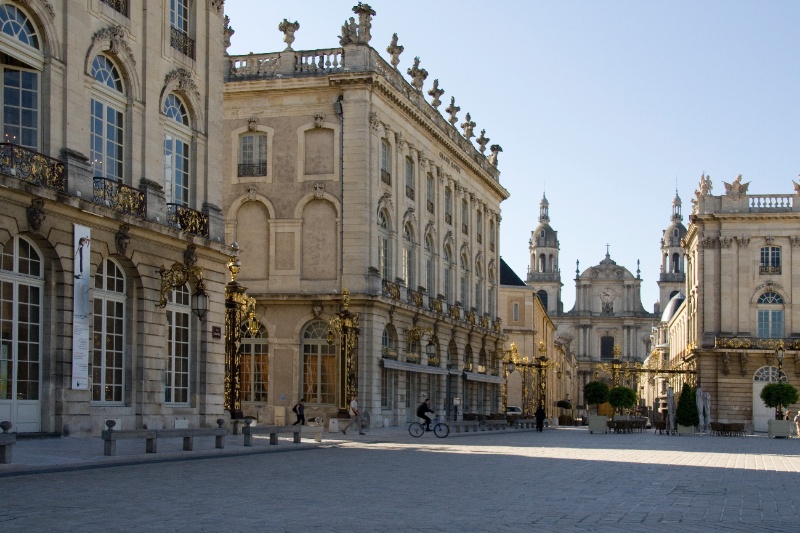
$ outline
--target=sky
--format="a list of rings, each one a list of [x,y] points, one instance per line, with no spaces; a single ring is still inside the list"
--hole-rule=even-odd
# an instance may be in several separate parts
[[[491,141],[504,149],[499,158],[500,182],[512,196],[501,204],[500,255],[525,280],[529,263],[528,240],[538,224],[539,204],[544,192],[548,198],[551,227],[559,233],[563,309],[574,306],[576,259],[582,272],[605,258],[607,244],[612,259],[635,275],[640,260],[643,306],[650,312],[658,298],[660,239],[670,220],[676,190],[682,200],[684,222],[688,227],[692,197],[703,172],[711,177],[714,195],[724,194],[724,184],[742,174],[751,194],[789,194],[800,171],[800,42],[800,2],[726,0],[647,2],[636,0],[573,1],[373,0],[372,46],[388,59],[385,49],[396,32],[404,49],[398,68],[405,74],[417,55],[429,74],[422,92],[427,93],[436,78],[444,91],[442,110],[454,95],[460,124],[467,112]],[[293,47],[296,51],[337,47],[342,23],[353,14],[354,0],[226,0],[224,7],[234,31],[230,55],[281,51],[286,47],[278,25],[284,18],[301,23]]]

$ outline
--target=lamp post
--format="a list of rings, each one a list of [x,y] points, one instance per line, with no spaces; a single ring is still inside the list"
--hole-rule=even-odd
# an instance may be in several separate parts
[[[784,359],[785,355],[785,347],[782,340],[778,342],[775,350],[775,354],[778,361],[778,381],[779,383],[784,381],[784,377],[782,371],[782,363]],[[782,419],[783,417],[782,405],[779,403],[776,413],[776,419]]]
[[[539,391],[538,406],[546,409],[547,379],[547,368],[549,364],[549,361],[546,355],[547,348],[544,341],[540,341],[538,349],[540,356],[536,358],[535,367],[537,371],[539,384],[538,389]]]
[[[358,364],[357,357],[360,313],[352,313],[349,309],[349,290],[345,287],[342,291],[342,309],[329,320],[327,334],[327,343],[332,346],[338,337],[340,344],[340,368],[342,384],[339,388],[339,410],[347,409],[350,400],[358,391]]]
[[[224,408],[228,410],[232,419],[244,418],[241,408],[241,353],[239,349],[241,343],[242,325],[246,319],[248,332],[254,336],[258,330],[258,322],[255,316],[255,299],[246,295],[246,288],[237,282],[236,278],[241,268],[241,262],[238,257],[238,246],[235,242],[233,246],[234,252],[227,264],[231,278],[225,287],[225,366],[224,389]]]

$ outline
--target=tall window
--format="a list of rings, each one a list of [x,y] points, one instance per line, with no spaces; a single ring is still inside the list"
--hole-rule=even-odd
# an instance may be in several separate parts
[[[248,134],[240,136],[238,175],[239,177],[254,176],[267,176],[267,134]]]
[[[21,60],[12,56],[13,50],[0,55],[0,64],[2,64],[2,141],[19,145],[35,150],[39,150],[40,138],[40,73]],[[39,38],[33,24],[21,10],[10,4],[1,4],[0,9],[0,31],[22,45],[23,49],[30,48],[37,57],[41,55]]]
[[[452,212],[453,208],[452,203],[452,193],[450,188],[445,188],[445,195],[444,199],[445,207],[445,222],[448,224],[452,224],[452,216],[453,216]]]
[[[779,247],[768,246],[760,248],[760,274],[781,274],[781,248]]]
[[[261,323],[255,335],[251,334],[247,324],[243,324],[241,328],[241,343],[239,349],[241,360],[241,397],[243,402],[268,402],[268,397],[269,360],[266,328]]]
[[[391,146],[386,139],[381,139],[380,165],[381,181],[387,185],[391,185]]]
[[[495,252],[495,225],[494,220],[490,219],[489,224],[489,248],[491,252]]]
[[[453,299],[453,261],[451,249],[449,245],[445,245],[443,251],[444,273],[444,296],[447,303],[452,305]]]
[[[92,89],[90,127],[90,157],[94,176],[123,181],[124,136],[123,124],[125,106],[121,76],[112,62],[104,56],[96,56],[93,61],[91,74],[95,81]]]
[[[461,221],[462,229],[462,233],[466,235],[469,233],[469,217],[468,215],[469,211],[468,207],[468,203],[466,199],[462,200]]]
[[[676,252],[677,253],[673,253],[672,260],[672,267],[671,272],[674,273],[681,273],[680,257],[678,253]]]
[[[125,322],[126,280],[123,271],[115,261],[107,258],[101,264],[94,278],[93,306],[93,354],[90,371],[91,379],[92,401],[98,402],[122,404],[124,400],[125,358],[126,341]]]
[[[497,295],[496,290],[496,280],[494,267],[490,266],[488,272],[488,280],[489,284],[488,297],[488,312],[491,317],[496,317],[496,299]]]
[[[429,173],[427,176],[427,210],[430,214],[435,212],[434,205],[435,207],[435,181],[433,175]]]
[[[174,289],[170,295],[166,308],[167,318],[167,365],[165,389],[165,403],[189,404],[190,380],[190,344],[191,340],[190,327],[190,294],[188,285]]]
[[[428,234],[425,239],[424,250],[425,248],[425,263],[426,289],[429,295],[432,297],[436,295],[435,279],[436,269],[434,257],[435,244],[432,235]]]
[[[783,327],[784,301],[781,295],[772,291],[767,291],[760,296],[757,302],[757,306],[758,338],[783,338]]]
[[[190,163],[190,145],[191,133],[189,129],[189,119],[187,111],[184,105],[176,95],[170,93],[165,100],[163,111],[164,115],[168,118],[164,140],[165,178],[165,195],[168,203],[172,203],[184,206],[189,206],[190,200],[190,187],[189,183]]]
[[[402,275],[406,287],[413,289],[416,281],[415,276],[415,269],[414,236],[413,229],[409,223],[404,226],[403,237],[403,255],[402,266],[403,270]]]
[[[476,214],[476,239],[478,243],[482,243],[483,232],[482,229],[482,214],[479,210]]]
[[[414,200],[415,196],[414,177],[414,162],[412,158],[408,157],[405,160],[405,179],[406,197],[410,199]]]
[[[614,355],[613,353],[614,349],[614,336],[601,336],[600,341],[600,347],[601,355],[600,353],[602,359],[613,359]]]
[[[307,325],[302,334],[303,359],[302,363],[303,371],[303,395],[309,403],[326,404],[335,404],[336,355],[336,345],[329,345],[326,340],[327,334],[327,325],[324,321],[316,320]]]
[[[0,262],[0,400],[39,400],[40,394],[41,351],[43,290],[44,286],[42,256],[30,242],[21,237],[15,237],[4,245]]]
[[[538,290],[536,294],[542,304],[542,305],[546,312],[548,308],[548,293],[544,290]],[[613,308],[612,306],[612,310],[613,312]]]
[[[194,58],[194,42],[190,37],[190,0],[170,0],[171,46],[189,57]]]
[[[390,272],[389,239],[389,226],[386,213],[382,209],[378,214],[378,269],[383,279],[390,280],[391,270]]]
[[[515,301],[512,305],[512,321],[517,322],[519,321],[519,303]]]
[[[483,296],[484,282],[482,265],[480,263],[476,263],[475,272],[476,276],[475,283],[475,307],[478,314],[483,314]]]
[[[465,310],[469,308],[469,260],[465,253],[460,256],[460,298],[462,305]]]

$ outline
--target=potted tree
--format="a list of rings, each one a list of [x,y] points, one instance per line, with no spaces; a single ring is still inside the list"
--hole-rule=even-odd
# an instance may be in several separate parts
[[[791,425],[793,422],[789,420],[783,420],[783,407],[797,403],[800,396],[796,387],[788,383],[769,383],[762,390],[760,396],[762,400],[767,407],[776,408],[776,413],[775,420],[768,420],[768,432],[770,438],[788,438],[791,434]]]
[[[564,426],[572,425],[573,421],[571,414],[567,414],[562,411],[558,418],[559,425]],[[558,408],[566,410],[572,410],[572,405],[569,400],[560,400],[555,404]]]
[[[584,387],[584,400],[586,404],[595,404],[599,410],[599,405],[608,401],[609,388],[605,383],[597,381],[587,383]],[[590,433],[598,432],[599,433],[608,433],[607,417],[598,415],[588,415]]]
[[[609,390],[608,397],[608,401],[614,409],[616,411],[621,415],[623,409],[631,409],[635,404],[636,398],[636,394],[634,390],[630,388],[622,386],[617,386]]]
[[[699,413],[695,396],[695,390],[691,385],[684,383],[677,405],[676,412],[677,435],[694,435],[696,426],[700,423]]]

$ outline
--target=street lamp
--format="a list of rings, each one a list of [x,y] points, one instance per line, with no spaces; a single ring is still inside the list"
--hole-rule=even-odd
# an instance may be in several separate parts
[[[536,358],[536,364],[534,365],[537,371],[539,382],[539,395],[538,406],[545,408],[546,404],[546,396],[547,386],[546,382],[547,378],[547,368],[549,364],[547,356],[546,357],[547,348],[544,341],[540,341],[538,349],[540,356]]]
[[[785,355],[785,349],[783,341],[779,341],[775,350],[775,354],[778,361],[778,382],[783,381],[782,368],[782,363],[784,359]]]
[[[259,325],[255,315],[255,299],[246,295],[246,288],[237,282],[236,278],[241,268],[241,262],[238,256],[239,249],[237,243],[232,243],[233,253],[227,264],[231,279],[225,286],[225,365],[224,388],[224,409],[228,410],[232,419],[244,418],[241,408],[241,359],[242,355],[239,349],[241,343],[242,327],[246,320],[247,330],[251,336],[257,334]]]

